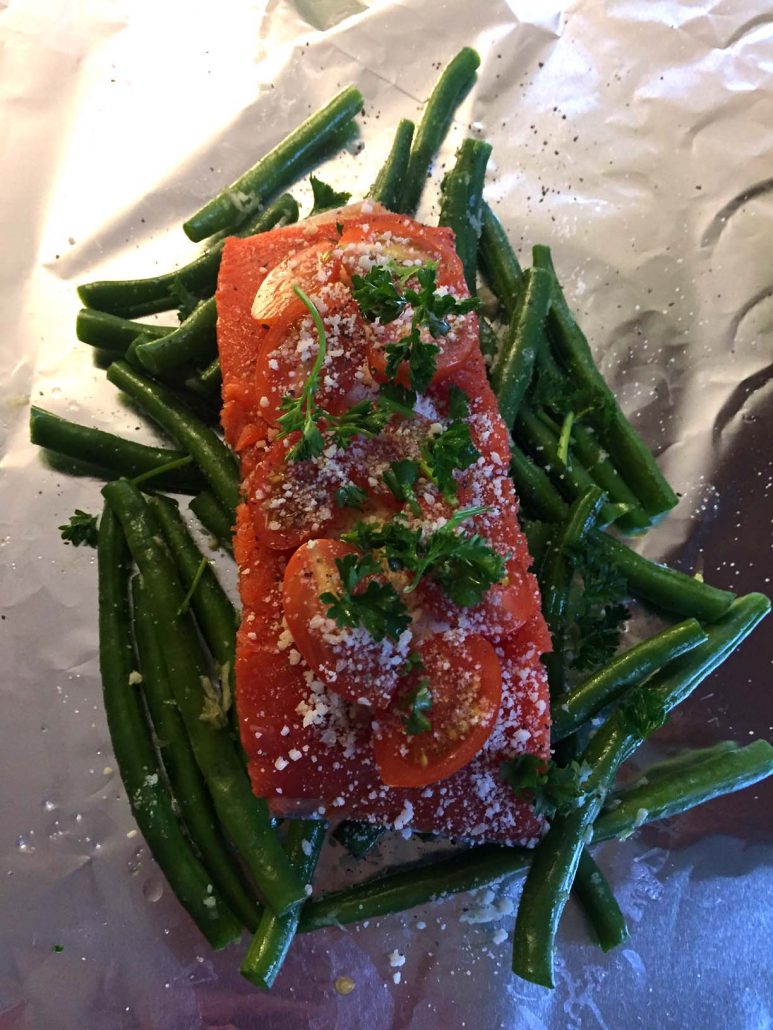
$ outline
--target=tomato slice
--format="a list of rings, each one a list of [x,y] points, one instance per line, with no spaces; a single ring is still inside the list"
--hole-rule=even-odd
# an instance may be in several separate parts
[[[494,728],[500,707],[502,687],[501,667],[495,649],[482,636],[472,635],[461,641],[452,634],[432,636],[418,648],[425,669],[412,674],[384,715],[375,722],[372,743],[374,755],[384,784],[396,787],[422,787],[446,778],[468,764],[483,747]],[[429,721],[429,727],[412,734],[406,732],[406,722],[410,716],[411,699],[424,682],[429,692],[432,706],[421,713]]]
[[[436,281],[439,287],[448,287],[461,296],[468,296],[461,264],[453,246],[451,235],[445,230],[422,226],[397,215],[382,215],[365,224],[353,226],[342,234],[339,246],[343,268],[351,274],[364,274],[371,263],[389,257],[402,264],[435,261],[438,265]],[[440,382],[463,365],[478,344],[478,322],[475,313],[455,317],[448,336],[432,339],[427,333],[425,342],[432,343],[439,348],[433,382]],[[410,328],[410,318],[407,312],[393,322],[384,325],[374,324],[368,350],[368,360],[373,376],[380,382],[386,381],[387,346],[405,336]],[[395,377],[401,385],[409,386],[408,366],[404,362]]]
[[[387,639],[377,642],[362,628],[341,628],[327,616],[328,605],[319,600],[324,592],[341,593],[341,580],[335,561],[357,551],[340,540],[316,539],[307,542],[296,550],[289,562],[284,576],[283,599],[286,622],[298,651],[329,689],[351,702],[355,702],[380,710],[388,704],[399,682],[401,669],[407,656],[412,637],[410,629],[404,631],[397,643]]]
[[[327,351],[322,367],[315,399],[322,408],[332,414],[340,414],[366,392],[363,381],[369,378],[366,369],[367,327],[349,291],[343,284],[335,283],[316,293],[326,332]],[[299,397],[318,353],[318,333],[306,308],[300,314],[292,304],[272,325],[264,338],[256,365],[255,387],[261,416],[271,424],[276,424],[281,414],[281,404],[283,396]]]

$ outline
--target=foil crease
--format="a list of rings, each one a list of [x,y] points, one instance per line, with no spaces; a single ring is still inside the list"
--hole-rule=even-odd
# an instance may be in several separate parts
[[[153,433],[121,402],[73,331],[79,281],[153,273],[188,259],[191,248],[178,227],[186,216],[346,83],[357,83],[367,98],[361,149],[332,160],[321,177],[361,195],[386,155],[398,117],[417,115],[442,65],[465,43],[483,56],[477,86],[461,108],[434,172],[422,216],[435,217],[437,181],[466,132],[481,134],[495,145],[485,192],[527,261],[532,242],[550,243],[561,277],[609,380],[682,497],[678,508],[637,546],[738,592],[770,588],[771,424],[773,21],[768,4],[751,0],[495,0],[484,6],[457,0],[305,0],[207,5],[12,0],[0,10],[3,246],[0,256],[2,478],[0,484],[3,667],[0,824],[0,1028],[87,1028],[437,1028],[711,1027],[739,1030],[770,1025],[772,1000],[773,791],[769,782],[598,850],[632,928],[631,942],[605,957],[592,944],[571,905],[560,934],[557,989],[551,993],[511,977],[508,941],[516,883],[353,928],[328,930],[299,939],[271,994],[256,991],[238,976],[239,949],[213,955],[166,887],[135,830],[113,760],[101,703],[96,651],[96,572],[93,554],[63,546],[56,528],[76,507],[97,511],[99,484],[51,470],[27,440],[28,403],[150,442]],[[770,632],[765,627],[676,714],[649,749],[651,757],[721,739],[771,735]],[[318,882],[332,887],[428,848],[400,838],[359,865],[331,850]],[[343,975],[357,985],[347,997],[334,990]],[[401,968],[389,964],[394,949],[406,956]]]

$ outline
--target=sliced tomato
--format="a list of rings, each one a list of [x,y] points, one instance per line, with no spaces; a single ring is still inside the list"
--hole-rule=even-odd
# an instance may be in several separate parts
[[[320,307],[326,331],[327,351],[319,378],[319,384],[315,398],[320,407],[332,414],[339,414],[353,403],[364,379],[367,350],[367,328],[357,306],[347,288],[340,285],[325,289]],[[274,425],[280,416],[282,397],[300,395],[318,353],[317,332],[305,307],[299,314],[295,307],[288,307],[285,314],[275,321],[264,338],[256,365],[255,389],[261,416]]]
[[[289,550],[309,539],[331,530],[338,512],[334,502],[335,491],[340,484],[334,476],[325,476],[314,461],[290,462],[286,461],[288,450],[294,445],[296,433],[288,438],[274,441],[267,449],[263,458],[252,472],[246,484],[246,495],[252,517],[256,537],[262,543],[274,550]]]
[[[297,550],[288,563],[284,578],[283,595],[285,617],[297,649],[329,689],[351,702],[358,702],[379,711],[387,705],[399,683],[401,667],[404,663],[412,634],[408,630],[397,644],[388,639],[376,643],[363,628],[341,628],[327,614],[329,606],[320,600],[320,595],[329,592],[340,595],[342,586],[335,560],[356,552],[355,548],[339,540],[318,539],[308,541]]]
[[[414,672],[391,704],[389,710],[374,723],[373,751],[383,782],[393,787],[422,787],[444,779],[468,764],[483,747],[496,723],[501,700],[502,682],[500,662],[492,645],[481,636],[473,635],[459,642],[452,633],[430,637],[418,648],[424,669]],[[411,709],[422,686],[428,691],[431,707],[421,712],[430,727],[411,734]]]

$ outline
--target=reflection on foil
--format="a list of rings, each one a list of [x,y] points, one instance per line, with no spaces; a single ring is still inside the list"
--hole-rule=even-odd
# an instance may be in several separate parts
[[[320,173],[332,185],[363,194],[387,151],[399,117],[415,117],[442,64],[466,43],[482,52],[481,73],[435,166],[422,216],[435,218],[437,182],[469,125],[495,143],[487,194],[527,264],[532,242],[547,242],[603,369],[683,497],[675,513],[636,546],[741,592],[769,584],[771,372],[771,197],[773,18],[758,0],[685,3],[495,1],[483,7],[458,0],[340,0],[226,4],[217,11],[177,3],[120,7],[110,0],[72,6],[17,0],[0,17],[4,58],[2,175],[5,246],[0,254],[3,467],[0,527],[4,654],[2,776],[0,1026],[11,1028],[305,1028],[433,1030],[442,1025],[515,1028],[715,1026],[731,1030],[770,1025],[773,972],[764,943],[773,935],[767,900],[773,893],[769,782],[599,850],[632,928],[630,945],[602,957],[571,903],[560,936],[560,983],[554,994],[511,978],[508,903],[517,898],[517,881],[496,887],[493,897],[458,898],[364,926],[329,930],[300,939],[270,996],[256,991],[238,976],[239,948],[212,955],[163,883],[135,829],[113,763],[101,703],[96,658],[96,587],[93,557],[62,546],[55,529],[75,507],[96,510],[99,485],[47,468],[26,442],[26,403],[31,399],[62,414],[150,442],[154,436],[117,397],[73,333],[77,281],[160,272],[191,255],[179,223],[343,84],[356,82],[368,98],[361,155],[343,154]],[[760,676],[769,665],[770,634],[756,637],[663,728],[650,754],[771,732],[773,696]],[[432,847],[399,838],[359,865],[330,850],[320,881],[335,886]],[[389,955],[405,955],[398,984]],[[342,977],[355,984],[347,995],[334,987]]]

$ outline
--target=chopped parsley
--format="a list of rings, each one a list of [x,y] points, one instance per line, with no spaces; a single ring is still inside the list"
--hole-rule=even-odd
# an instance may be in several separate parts
[[[76,547],[83,545],[96,548],[98,532],[97,525],[97,517],[77,508],[74,514],[70,516],[68,522],[58,527],[62,538],[65,543],[69,543]]]
[[[383,325],[394,321],[410,306],[412,311],[411,326],[407,334],[386,346],[386,370],[388,378],[394,380],[403,361],[407,362],[411,389],[422,394],[431,382],[437,365],[438,345],[422,338],[422,330],[428,331],[433,341],[447,335],[451,328],[450,317],[477,310],[478,298],[457,299],[449,293],[441,293],[436,288],[437,263],[430,262],[420,266],[376,265],[365,276],[353,275],[352,293],[363,315]],[[404,287],[402,291],[398,290],[395,278],[402,286],[415,276],[419,289]]]
[[[564,812],[576,807],[586,795],[586,784],[591,771],[589,766],[575,761],[564,767],[535,755],[521,754],[502,764],[500,773],[518,796],[533,802],[537,814],[551,818],[559,811]]]
[[[334,208],[340,207],[346,204],[351,197],[351,193],[346,191],[337,191],[312,174],[309,179],[313,195],[313,205],[310,215],[312,216]]]
[[[441,527],[427,535],[422,529],[411,529],[404,518],[399,515],[387,523],[378,524],[359,522],[341,538],[365,553],[374,550],[383,550],[388,567],[394,571],[405,570],[413,575],[413,582],[404,592],[413,592],[424,575],[430,576],[450,600],[462,607],[472,606],[480,602],[488,589],[503,579],[505,572],[505,560],[477,534],[466,536],[457,531],[463,522],[490,509],[479,506],[459,511]]]
[[[627,595],[627,581],[616,566],[607,559],[601,548],[596,545],[591,536],[572,548],[568,556],[576,576],[570,590],[566,613],[566,647],[570,655],[570,667],[574,672],[585,673],[600,668],[616,653],[623,627],[630,614],[624,602]]]
[[[367,400],[359,402],[340,415],[333,415],[321,408],[315,400],[321,370],[327,351],[327,337],[322,319],[315,305],[300,287],[296,285],[292,289],[309,310],[318,333],[318,352],[308,376],[298,397],[284,396],[281,402],[281,415],[277,421],[280,427],[279,440],[295,432],[301,432],[301,437],[287,454],[287,461],[294,462],[320,457],[326,445],[326,438],[332,438],[338,446],[345,446],[356,436],[373,436],[378,434],[392,417],[389,403],[375,404]]]
[[[428,679],[422,678],[414,689],[409,692],[402,700],[399,706],[401,710],[406,712],[401,721],[407,736],[414,736],[427,731],[431,729],[431,722],[425,713],[431,711],[433,702]]]
[[[388,469],[383,472],[383,480],[395,498],[402,503],[407,503],[412,513],[418,517],[422,515],[414,490],[420,472],[419,463],[410,459],[403,459],[391,462]]]
[[[465,470],[475,463],[481,455],[472,441],[469,425],[465,422],[455,419],[446,430],[434,437],[430,437],[423,449],[424,463],[429,476],[447,499],[455,499],[457,491],[457,484],[453,474],[457,470]]]
[[[371,580],[363,590],[358,590],[364,578],[384,572],[374,554],[363,555],[349,554],[335,561],[342,583],[341,594],[326,592],[320,595],[320,600],[329,607],[326,615],[335,621],[339,627],[363,627],[377,643],[384,639],[397,640],[411,622],[410,614],[392,584]]]
[[[365,491],[352,482],[348,482],[340,487],[335,491],[334,498],[337,507],[342,508],[348,507],[362,510],[367,496]]]

